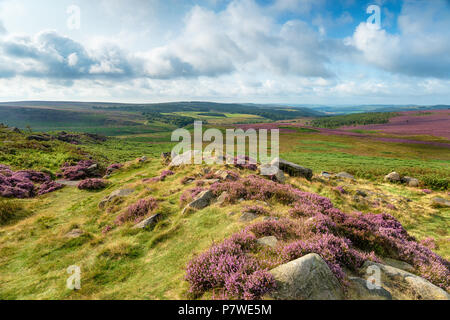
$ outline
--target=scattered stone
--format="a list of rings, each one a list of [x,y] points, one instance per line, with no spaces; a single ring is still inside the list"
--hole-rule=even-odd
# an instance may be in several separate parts
[[[229,181],[235,181],[236,179],[236,177],[232,175],[228,172],[224,170],[217,170],[214,175],[218,177],[220,180]]]
[[[444,207],[450,207],[450,201],[447,200],[439,197],[436,197],[432,199],[432,206],[435,207],[439,208]]]
[[[115,198],[127,196],[134,192],[134,189],[121,189],[113,192],[108,196],[103,199],[98,205],[100,209],[106,208],[105,207],[106,205],[114,200]]]
[[[384,177],[384,181],[392,182],[396,183],[394,182],[400,182],[401,180],[401,179],[400,175],[396,172],[392,172],[390,173]]]
[[[275,248],[278,241],[276,237],[272,236],[268,236],[258,239],[257,240],[258,243],[262,245],[272,247],[270,248]]]
[[[356,193],[358,195],[363,197],[367,197],[367,193],[365,191],[361,190],[357,190]]]
[[[406,271],[412,273],[415,271],[414,267],[411,265],[403,261],[398,260],[389,258],[384,258],[384,263],[389,266]]]
[[[56,180],[55,182],[59,184],[65,185],[66,186],[77,187],[79,183],[79,181],[74,181],[62,179],[60,180]]]
[[[324,171],[324,172],[321,173],[321,176],[325,178],[332,178],[333,176],[333,174]]]
[[[278,167],[267,164],[263,165],[261,165],[259,169],[260,171],[260,175],[268,176],[273,180],[279,183],[285,183],[286,179],[286,178],[283,171],[278,168]]]
[[[321,257],[315,253],[311,253],[300,258],[289,262],[269,271],[275,278],[278,288],[269,294],[272,298],[280,300],[339,300],[344,299],[343,289],[338,280]]]
[[[290,176],[299,177],[303,177],[307,179],[307,180],[311,180],[313,174],[312,170],[282,159],[278,158],[272,160],[271,165],[277,167],[284,172],[290,175]]]
[[[74,229],[72,230],[65,235],[66,237],[74,239],[79,237],[83,235],[85,233],[80,229]]]
[[[431,283],[427,280],[411,273],[397,268],[366,260],[361,271],[364,273],[369,266],[376,266],[381,272],[381,282],[391,293],[394,299],[409,297],[410,299],[427,300],[450,300],[450,296],[447,292]]]
[[[354,176],[346,172],[341,172],[337,174],[336,177],[348,179],[353,180],[355,180]]]
[[[256,214],[249,212],[245,212],[241,215],[240,220],[240,221],[245,222],[249,222],[257,218],[258,216]]]
[[[217,199],[217,203],[218,205],[222,205],[225,201],[228,195],[228,192],[222,192],[222,193]]]
[[[401,177],[401,182],[405,183],[410,187],[418,187],[419,185],[419,181],[418,179],[406,176],[405,175],[402,179]]]
[[[149,229],[155,226],[158,221],[162,218],[162,215],[160,214],[157,214],[145,219],[133,227],[135,229]]]
[[[349,299],[354,300],[392,300],[392,296],[390,292],[385,289],[381,287],[377,288],[369,289],[367,285],[367,281],[361,278],[357,277],[349,277],[349,282],[348,295]]]
[[[138,162],[141,163],[146,162],[147,161],[147,157],[146,156],[142,156],[144,157],[138,158]]]
[[[267,216],[266,216],[262,219],[265,221],[278,221],[279,219],[279,217]]]
[[[215,197],[211,190],[207,190],[202,192],[188,205],[192,208],[197,209],[202,209],[210,205],[210,204]]]
[[[31,135],[26,138],[27,140],[44,141],[49,141],[52,139],[48,136],[40,135]]]

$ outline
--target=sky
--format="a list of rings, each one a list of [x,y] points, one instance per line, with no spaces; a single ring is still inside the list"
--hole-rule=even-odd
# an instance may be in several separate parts
[[[0,0],[0,101],[47,100],[130,102],[151,102],[201,100],[223,102],[238,102],[339,105],[348,104],[450,104],[450,0],[230,0],[96,0]]]

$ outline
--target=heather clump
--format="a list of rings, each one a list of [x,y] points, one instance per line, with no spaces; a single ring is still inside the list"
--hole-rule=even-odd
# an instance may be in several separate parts
[[[150,179],[151,182],[155,182],[164,181],[168,176],[176,174],[173,171],[169,170],[165,170],[161,172],[160,176],[156,177]]]
[[[125,211],[116,218],[115,222],[117,225],[121,225],[126,222],[130,221],[139,222],[148,214],[157,208],[158,206],[156,199],[152,197],[147,198],[139,200],[138,202],[134,204],[129,206]]]
[[[42,195],[53,192],[57,190],[61,189],[65,186],[54,181],[49,181],[40,185],[38,193],[38,195]]]
[[[98,165],[94,161],[90,160],[80,160],[76,165],[72,165],[66,162],[61,168],[62,173],[61,173],[64,178],[72,181],[85,179],[90,178],[100,177],[101,175],[98,169]]]
[[[8,166],[2,165],[1,164],[0,169],[2,173],[0,173],[0,196],[7,198],[29,198],[35,196],[38,188],[35,184],[43,184],[50,183],[51,179],[50,175],[46,173],[29,170],[23,170],[15,172],[11,170]]]
[[[186,274],[186,279],[190,285],[190,292],[197,296],[208,290],[213,289],[221,293],[221,297],[250,300],[259,298],[276,287],[274,277],[265,269],[263,269],[257,259],[249,255],[250,251],[256,248],[257,243],[255,236],[242,232],[234,235],[220,244],[215,245],[206,252],[196,257],[188,263]]]
[[[86,179],[80,182],[77,187],[81,190],[85,190],[92,191],[104,189],[107,185],[108,183],[106,180],[94,178],[92,179]]]
[[[257,171],[258,168],[254,159],[252,159],[248,156],[238,156],[233,159],[233,164],[236,168],[246,170]]]
[[[301,226],[295,222],[289,219],[284,218],[279,220],[269,220],[256,223],[246,228],[245,231],[254,234],[258,238],[269,236],[273,236],[280,240],[286,240],[293,239],[301,235]]]
[[[108,166],[106,170],[106,174],[109,175],[113,173],[113,172],[118,170],[122,168],[123,166],[123,164],[117,163],[113,164],[112,164]]]

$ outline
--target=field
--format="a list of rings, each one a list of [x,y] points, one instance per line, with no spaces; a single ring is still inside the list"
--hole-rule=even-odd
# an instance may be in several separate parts
[[[173,116],[159,121],[148,121],[143,114],[118,108],[104,111],[109,106],[84,106],[87,112],[67,106],[59,112],[42,113],[32,120],[36,127],[25,128],[28,121],[11,123],[22,128],[21,134],[5,127],[0,128],[0,164],[9,165],[15,170],[28,169],[57,173],[63,163],[92,158],[103,168],[113,163],[121,163],[125,166],[107,178],[108,184],[104,190],[84,191],[72,186],[41,196],[28,199],[0,199],[2,208],[11,208],[0,225],[0,299],[210,299],[214,292],[207,292],[200,297],[192,296],[186,277],[187,264],[201,253],[247,226],[238,216],[248,207],[264,205],[272,216],[286,217],[293,204],[283,205],[277,201],[241,200],[223,206],[215,204],[191,214],[183,214],[181,200],[184,194],[201,185],[183,183],[187,176],[205,180],[205,166],[186,166],[178,168],[164,180],[152,180],[168,169],[160,160],[161,153],[170,151],[175,143],[170,141],[172,131],[176,126],[170,121],[179,121],[181,117],[206,120],[205,128],[280,129],[280,157],[312,169],[315,177],[311,180],[288,176],[286,185],[329,198],[335,207],[344,212],[387,213],[399,220],[409,233],[419,241],[432,241],[436,252],[446,259],[450,259],[450,210],[432,206],[433,197],[448,198],[450,178],[450,141],[444,136],[437,137],[423,131],[408,136],[409,128],[417,123],[411,120],[397,133],[366,128],[374,125],[339,128],[317,128],[311,126],[312,117],[301,117],[276,121],[255,114],[200,110],[189,110],[151,113],[154,117]],[[135,229],[133,220],[122,225],[115,225],[116,218],[141,199],[154,197],[159,207],[153,211],[163,217],[150,232]],[[69,291],[65,285],[68,265],[80,265],[82,269],[82,290]],[[418,188],[383,181],[383,176],[392,171],[420,179]],[[124,188],[134,189],[133,193],[114,202],[105,210],[99,208],[99,202],[114,191]],[[323,180],[322,171],[333,173],[345,171],[355,176],[353,181]],[[72,131],[80,143],[72,144],[56,139],[59,130]],[[48,141],[29,140],[28,136],[39,134],[41,130],[49,132],[53,138]],[[93,132],[107,134],[106,141],[80,133]],[[423,119],[436,116],[434,112],[419,115],[415,112],[406,116]],[[435,130],[446,130],[448,121],[435,123]],[[232,168],[244,177],[256,172]],[[82,235],[73,238],[70,234],[74,230],[82,230]],[[76,115],[74,123],[66,120],[67,115]],[[231,169],[216,165],[211,169]],[[29,114],[37,115],[33,105]],[[367,193],[367,197],[358,197],[361,192]],[[137,161],[145,155],[148,161]],[[254,221],[262,223],[262,216]],[[390,122],[378,125],[389,126]]]

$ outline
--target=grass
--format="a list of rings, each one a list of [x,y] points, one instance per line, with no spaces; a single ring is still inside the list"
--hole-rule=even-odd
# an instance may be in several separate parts
[[[158,158],[142,164],[132,161],[110,178],[110,184],[106,190],[92,193],[69,187],[36,199],[17,200],[22,206],[31,212],[25,217],[0,228],[0,299],[188,299],[188,284],[184,280],[185,266],[192,257],[241,229],[245,225],[239,221],[239,214],[231,216],[230,212],[242,212],[245,205],[252,204],[247,201],[223,208],[215,205],[188,215],[182,215],[179,200],[181,193],[195,185],[182,186],[180,182],[183,177],[201,173],[202,167],[190,166],[178,169],[175,175],[168,177],[164,182],[144,183],[142,179],[157,176],[163,168]],[[449,210],[430,208],[430,198],[435,195],[425,195],[412,188],[388,184],[369,184],[362,179],[347,186],[351,193],[360,188],[380,191],[393,201],[407,195],[414,200],[413,204],[396,204],[397,210],[388,212],[396,216],[418,240],[430,236],[435,237],[439,246],[438,253],[450,258],[448,242]],[[142,198],[152,195],[160,202],[157,211],[164,216],[152,231],[140,231],[132,229],[132,222],[115,228],[104,236],[101,231],[107,224],[112,225],[115,217],[129,205]],[[288,178],[288,182],[306,191],[312,191],[330,197],[335,205],[347,211],[356,210],[350,195],[344,197],[332,192],[333,185],[311,182],[298,178]],[[114,209],[111,214],[97,208],[97,204],[104,197],[119,188],[134,188],[134,193],[113,205]],[[81,291],[69,291],[64,285],[68,276],[66,268],[74,264],[81,268]],[[74,228],[83,230],[84,234],[75,240],[65,235]],[[278,215],[287,213],[289,206],[274,205],[272,210]],[[386,208],[372,209],[367,207],[364,212],[386,212]]]

